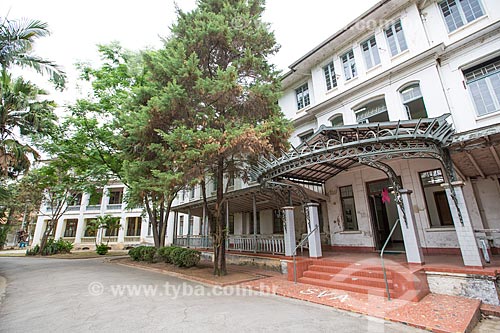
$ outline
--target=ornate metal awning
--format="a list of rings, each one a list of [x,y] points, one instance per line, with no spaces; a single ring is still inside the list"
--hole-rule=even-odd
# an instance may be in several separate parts
[[[333,127],[321,126],[310,139],[287,152],[282,152],[282,157],[261,158],[258,163],[250,172],[252,178],[257,181],[263,182],[274,179],[288,179],[298,183],[324,184],[325,181],[357,164],[367,164],[380,169],[381,159],[404,158],[434,158],[448,164],[443,153],[443,146],[449,144],[454,131],[451,124],[446,121],[449,113],[436,118],[430,118],[392,122],[372,123]]]

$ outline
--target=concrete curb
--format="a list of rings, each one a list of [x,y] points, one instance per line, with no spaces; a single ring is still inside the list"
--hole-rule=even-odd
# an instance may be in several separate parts
[[[159,273],[188,281],[193,282],[199,283],[208,287],[219,287],[236,286],[245,283],[265,278],[267,277],[256,274],[254,278],[239,280],[234,282],[220,283],[205,279],[191,276],[180,273],[170,271],[157,268],[144,266],[139,264],[119,262],[112,262],[122,266],[131,267],[148,271]],[[116,260],[110,260],[111,262]]]
[[[0,276],[0,304],[2,304],[2,302],[6,295],[6,291],[7,281],[3,276]]]

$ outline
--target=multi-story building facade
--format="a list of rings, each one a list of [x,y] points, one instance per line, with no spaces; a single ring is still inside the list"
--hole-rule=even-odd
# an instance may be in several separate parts
[[[126,187],[116,182],[108,185],[91,193],[76,194],[73,199],[62,208],[63,213],[58,220],[51,236],[56,239],[62,239],[73,242],[76,249],[94,249],[96,243],[107,243],[111,248],[121,249],[131,247],[143,243],[153,243],[152,234],[148,221],[144,216],[142,207],[128,209],[125,201]],[[46,229],[47,222],[52,216],[51,207],[42,204],[41,211],[38,217],[33,239],[33,246],[38,243]],[[87,228],[94,219],[107,215],[120,218],[120,228],[110,231],[104,229],[94,230]]]
[[[268,163],[271,179],[289,179],[311,190],[310,200],[319,204],[317,211],[321,242],[334,250],[369,251],[380,250],[395,222],[402,216],[395,199],[408,200],[389,193],[395,189],[386,174],[361,161],[370,154],[355,154],[337,163],[338,159],[315,153],[314,145],[336,137],[343,137],[356,148],[356,140],[347,139],[352,132],[366,152],[366,137],[390,139],[392,148],[384,159],[375,142],[370,145],[375,157],[393,170],[410,201],[402,209],[409,209],[403,215],[413,226],[412,235],[405,235],[401,227],[396,228],[389,245],[392,250],[406,251],[410,261],[423,262],[423,255],[434,253],[462,253],[466,265],[482,265],[476,238],[486,238],[493,253],[500,247],[500,234],[493,232],[500,227],[500,216],[495,208],[500,199],[499,123],[500,119],[500,3],[493,0],[423,0],[417,1],[389,0],[380,2],[292,64],[282,79],[284,94],[279,103],[286,116],[294,121],[295,129],[291,141],[297,151]],[[241,250],[263,249],[258,244],[287,235],[276,216],[277,212],[270,196],[244,184],[229,194],[228,217],[229,247]],[[453,135],[423,139],[411,149],[441,140],[435,154],[425,149],[397,154],[398,147],[403,151],[407,146],[396,146],[401,132],[419,134],[431,132],[436,123],[442,124],[438,131],[452,131]],[[294,241],[300,240],[307,232],[303,208],[294,207]],[[180,211],[203,216],[198,199],[175,208]],[[453,170],[447,170],[447,159],[438,157],[441,152],[449,154],[453,162]],[[419,252],[413,259],[408,251]],[[284,239],[277,248],[283,252]],[[334,147],[329,153],[341,151]]]
[[[376,251],[381,249],[393,227],[395,231],[388,244],[391,250],[406,252],[409,262],[423,262],[426,254],[438,253],[461,254],[467,266],[482,266],[478,238],[485,238],[484,245],[494,252],[500,248],[500,217],[497,207],[500,196],[500,2],[492,0],[383,0],[289,66],[291,70],[282,77],[284,95],[278,102],[286,116],[294,122],[295,130],[290,140],[294,147],[290,152],[262,164],[267,166],[253,171],[255,180],[248,185],[237,179],[228,186],[226,211],[229,249],[290,255],[298,242],[309,234],[308,248],[311,256],[320,257],[322,249],[358,251]],[[167,243],[208,247],[208,228],[199,189],[195,187],[182,192],[174,203],[174,211],[169,220]],[[126,244],[127,217],[140,216],[140,210],[129,212],[121,210],[123,229],[117,237],[118,244]],[[84,204],[72,218],[77,220],[75,242],[81,241],[86,210]],[[292,187],[285,205],[270,186],[261,187],[261,183]],[[150,242],[145,221],[141,225],[140,242]],[[66,229],[63,223],[54,236],[61,236]],[[96,214],[104,214],[105,202]],[[63,219],[70,219],[69,210]]]

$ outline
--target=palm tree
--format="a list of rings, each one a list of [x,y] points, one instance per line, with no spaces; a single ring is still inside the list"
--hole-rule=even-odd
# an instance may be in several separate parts
[[[114,217],[110,215],[106,215],[104,216],[100,216],[96,219],[99,221],[100,225],[105,231],[107,235],[106,236],[108,237],[107,241],[107,245],[109,242],[110,236],[120,229],[120,218],[118,217]]]
[[[37,38],[48,36],[50,34],[47,23],[36,20],[30,20],[26,19],[18,20],[11,20],[0,17],[0,70],[5,71],[12,65],[16,65],[25,68],[31,68],[42,74],[48,74],[57,87],[64,87],[66,75],[55,63],[32,54],[33,45]]]
[[[56,117],[54,113],[55,104],[51,101],[45,100],[40,100],[39,97],[47,93],[35,85],[20,78],[13,79],[6,71],[2,71],[0,78],[0,178],[16,178],[19,174],[28,170],[30,165],[30,158],[36,160],[39,156],[35,149],[25,142],[28,135],[47,134],[51,132],[55,125]]]

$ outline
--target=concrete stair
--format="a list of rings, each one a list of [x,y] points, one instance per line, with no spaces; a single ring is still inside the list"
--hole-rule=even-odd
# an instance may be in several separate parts
[[[386,285],[384,280],[382,267],[371,264],[362,264],[328,260],[313,259],[297,261],[297,281],[302,283],[329,288],[365,294],[387,297]],[[413,301],[418,301],[430,292],[429,291],[425,274],[421,268],[400,267],[387,267],[386,271],[389,290],[391,297]],[[288,276],[289,280],[293,280],[293,264],[289,262],[288,269]]]

